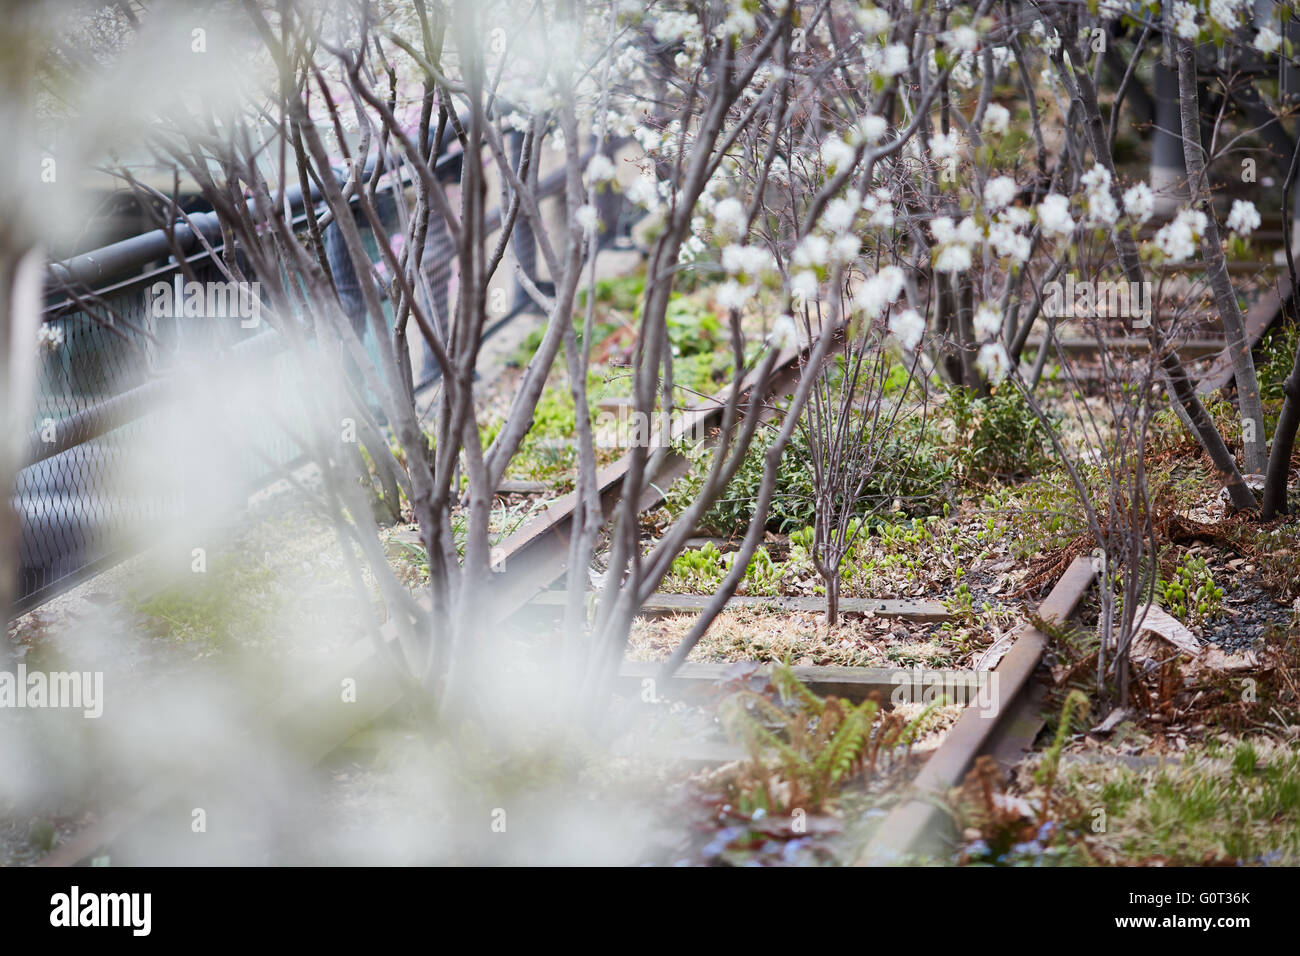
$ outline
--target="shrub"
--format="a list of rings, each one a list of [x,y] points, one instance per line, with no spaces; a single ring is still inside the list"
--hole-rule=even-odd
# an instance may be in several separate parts
[[[997,478],[1023,478],[1042,470],[1051,464],[1051,446],[1048,433],[1019,390],[1011,386],[996,388],[988,397],[980,397],[968,389],[954,388],[948,392],[945,408],[954,428],[952,450],[959,462],[963,477],[976,482],[987,482]]]
[[[1271,329],[1259,344],[1258,381],[1262,400],[1266,402],[1281,402],[1284,398],[1283,385],[1292,368],[1300,338],[1300,326],[1291,325]]]
[[[699,522],[701,530],[725,536],[743,532],[752,519],[764,470],[763,456],[776,435],[772,430],[762,430],[756,436],[731,483]],[[779,468],[776,487],[766,523],[768,529],[778,533],[785,533],[812,523],[813,509],[812,480],[803,459],[792,453],[792,447],[787,447]],[[704,447],[684,448],[678,449],[695,460],[690,472],[669,491],[666,505],[674,515],[679,514],[698,497],[712,454]],[[796,434],[792,446],[799,440]]]
[[[668,335],[674,356],[681,357],[710,354],[726,347],[721,322],[713,312],[704,310],[689,298],[676,294],[671,297],[666,313],[666,320]]]

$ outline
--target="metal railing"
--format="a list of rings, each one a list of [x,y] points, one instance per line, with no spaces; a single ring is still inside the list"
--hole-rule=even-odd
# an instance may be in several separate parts
[[[43,314],[45,332],[26,464],[16,478],[13,501],[21,523],[17,613],[24,612],[147,546],[152,532],[177,520],[188,510],[184,489],[162,491],[134,475],[132,457],[137,444],[170,428],[185,429],[173,391],[188,356],[221,353],[238,361],[280,349],[280,334],[267,328],[245,329],[237,322],[153,317],[146,298],[155,282],[172,280],[183,271],[173,254],[178,249],[192,278],[202,283],[227,281],[199,234],[220,256],[225,254],[216,213],[200,213],[176,224],[171,234],[159,228],[49,266],[49,284],[56,292]],[[269,415],[256,426],[262,433],[241,439],[254,445],[251,460],[236,469],[246,480],[243,497],[301,457],[295,440]],[[296,228],[305,229],[307,212],[300,189],[286,189]],[[541,196],[562,194],[565,183],[562,169],[539,182]],[[488,212],[489,231],[500,229],[500,209]],[[372,246],[372,261],[378,261],[378,246]]]

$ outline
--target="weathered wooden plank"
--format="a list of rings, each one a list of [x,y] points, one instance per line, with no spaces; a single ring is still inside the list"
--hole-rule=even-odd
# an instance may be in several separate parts
[[[841,615],[858,616],[872,614],[883,617],[894,617],[921,622],[937,622],[951,619],[951,614],[942,602],[920,600],[841,598],[839,608]],[[753,608],[802,613],[819,613],[825,610],[825,599],[814,596],[735,596],[727,601],[727,608]],[[642,605],[639,616],[661,616],[702,611],[712,599],[711,595],[681,594],[656,594]],[[530,608],[545,609],[565,607],[566,591],[542,591],[528,603]]]
[[[527,480],[505,479],[498,483],[497,494],[526,494],[545,493],[550,490],[550,486],[544,482]]]
[[[662,678],[663,663],[656,661],[624,661],[619,673],[620,685],[624,691],[653,693],[653,697],[673,697],[684,694],[698,694],[733,683],[761,690],[770,678],[771,664],[751,662],[691,662],[681,665],[671,678]],[[835,666],[796,666],[791,668],[795,676],[819,696],[834,696],[856,702],[867,699],[872,693],[878,694],[883,705],[890,705],[894,690],[910,684],[917,672],[906,667],[881,668]],[[945,680],[950,683],[959,683],[969,678],[968,670],[927,669],[923,671],[927,681]]]
[[[1258,299],[1243,318],[1247,340],[1253,349],[1280,314],[1284,303],[1292,298],[1290,279],[1284,275],[1278,278],[1277,284]],[[1229,350],[1225,347],[1199,381],[1196,390],[1198,395],[1206,395],[1224,387],[1234,380],[1232,361]]]
[[[1223,351],[1226,342],[1221,338],[1198,338],[1174,342],[1179,355],[1185,359],[1215,355]],[[1069,337],[1055,336],[1051,346],[1054,353],[1058,350],[1074,354],[1092,354],[1098,351],[1099,345],[1096,337]],[[1150,349],[1150,341],[1142,337],[1107,338],[1102,339],[1102,345],[1110,352],[1147,353]],[[1033,336],[1026,341],[1026,348],[1035,350],[1043,347],[1045,339],[1041,336]]]

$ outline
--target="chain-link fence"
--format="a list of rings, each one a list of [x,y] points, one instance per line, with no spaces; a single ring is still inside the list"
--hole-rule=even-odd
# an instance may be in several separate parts
[[[201,424],[184,422],[174,389],[195,359],[220,354],[235,356],[276,349],[278,335],[263,322],[241,321],[240,316],[185,316],[183,307],[155,308],[162,288],[173,283],[179,272],[174,266],[152,270],[107,292],[74,296],[46,311],[42,333],[35,408],[28,445],[28,464],[17,477],[13,504],[21,520],[19,610],[35,606],[82,577],[122,557],[153,532],[187,515],[200,494],[209,506],[211,492],[202,481],[180,481],[146,465],[144,449]],[[270,425],[241,436],[258,454],[222,469],[225,475],[241,475],[250,486],[267,473],[267,460],[283,464],[296,457],[296,445],[281,429]],[[210,261],[192,262],[189,276],[205,288],[228,289],[225,278]]]

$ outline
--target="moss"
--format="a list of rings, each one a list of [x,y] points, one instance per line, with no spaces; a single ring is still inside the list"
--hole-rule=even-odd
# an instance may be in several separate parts
[[[205,572],[192,574],[182,583],[174,584],[147,598],[133,599],[130,603],[134,610],[154,620],[170,638],[185,643],[205,645],[210,650],[223,650],[237,644],[255,643],[270,636],[273,622],[282,610],[282,594],[276,590],[272,570],[259,561],[229,554],[210,558]]]

